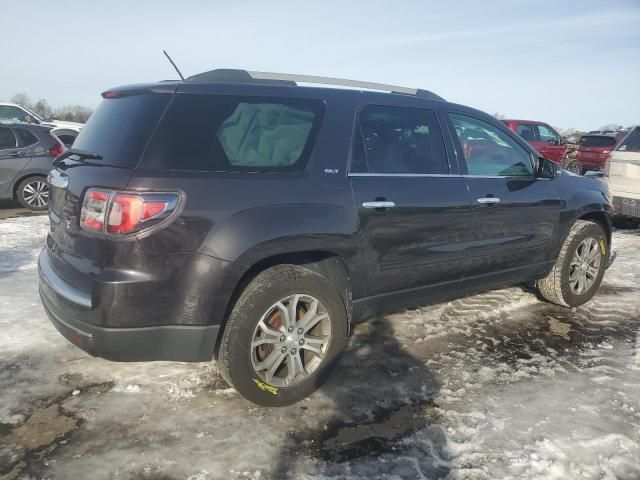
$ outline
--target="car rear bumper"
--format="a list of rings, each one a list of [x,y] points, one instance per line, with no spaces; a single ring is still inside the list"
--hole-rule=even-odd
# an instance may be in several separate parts
[[[41,253],[38,262],[40,285],[40,294],[45,311],[53,324],[60,333],[72,343],[92,355],[115,361],[153,361],[158,360],[199,362],[212,360],[217,338],[220,330],[220,325],[166,325],[125,328],[117,327],[105,327],[82,321],[82,317],[91,316],[92,304],[90,295],[74,288],[63,279],[52,269],[46,247]]]
[[[622,196],[614,195],[612,201],[613,208],[616,215],[619,215],[636,218],[640,218],[640,199],[636,198],[631,198]]]

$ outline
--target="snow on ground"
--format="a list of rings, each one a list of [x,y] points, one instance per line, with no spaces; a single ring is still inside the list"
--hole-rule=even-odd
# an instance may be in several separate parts
[[[46,216],[0,220],[0,480],[19,478],[45,479],[277,479],[287,477],[309,479],[429,478],[472,479],[640,479],[640,231],[616,231],[614,238],[618,259],[607,273],[601,291],[588,305],[572,310],[547,304],[525,289],[514,287],[380,317],[358,325],[337,373],[319,392],[297,405],[280,409],[259,408],[245,401],[224,383],[214,365],[167,362],[117,364],[90,357],[63,339],[47,321],[38,299],[35,260],[46,235]]]

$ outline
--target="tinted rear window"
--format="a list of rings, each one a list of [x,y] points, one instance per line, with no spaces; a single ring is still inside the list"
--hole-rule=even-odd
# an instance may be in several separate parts
[[[24,147],[30,146],[38,142],[38,138],[30,132],[26,130],[22,129],[14,129],[15,132],[19,140],[21,146]]]
[[[616,142],[615,138],[611,137],[599,136],[583,136],[580,141],[580,145],[584,146],[595,147],[613,147]]]
[[[143,161],[142,168],[154,170],[232,171],[293,171],[302,169],[310,154],[324,108],[323,103],[318,100],[190,94],[178,94],[172,102],[156,132]]]
[[[640,152],[640,128],[635,128],[621,143],[616,150],[622,151],[635,152]]]
[[[73,145],[75,149],[85,150],[102,155],[103,159],[98,162],[109,165],[134,168],[138,161],[153,129],[158,121],[171,96],[167,94],[143,94],[119,98],[105,99],[89,119],[87,123],[81,130]]]

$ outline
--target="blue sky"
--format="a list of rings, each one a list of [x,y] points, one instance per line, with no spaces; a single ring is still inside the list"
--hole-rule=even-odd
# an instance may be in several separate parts
[[[608,123],[640,124],[640,0],[576,1],[368,1],[354,2],[326,0],[320,2],[288,1],[129,1],[2,0],[4,46],[15,48],[15,55],[5,55],[0,76],[0,100],[24,90],[33,98],[46,97],[52,105],[79,104],[96,107],[100,92],[115,85],[176,77],[160,51],[166,48],[186,75],[223,67],[344,77],[430,89],[452,101],[512,117],[543,120],[562,128],[592,129]]]

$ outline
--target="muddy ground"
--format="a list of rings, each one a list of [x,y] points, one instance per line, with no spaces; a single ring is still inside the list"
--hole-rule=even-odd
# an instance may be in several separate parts
[[[375,318],[356,327],[349,347],[332,379],[309,399],[287,408],[273,409],[254,406],[227,387],[213,364],[189,364],[166,362],[118,364],[90,357],[63,339],[48,322],[38,300],[35,259],[46,234],[47,217],[10,218],[0,221],[0,479],[141,479],[172,480],[316,478],[459,479],[533,478],[640,479],[640,231],[616,231],[613,242],[619,255],[593,302],[574,310],[548,305],[526,288],[509,288]]]

